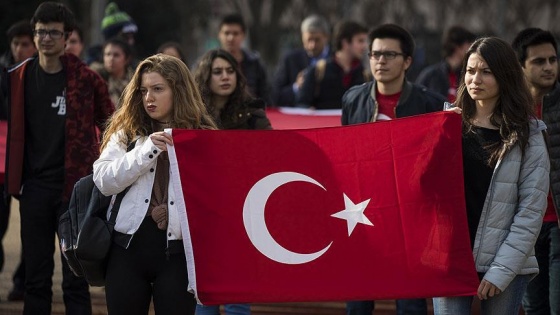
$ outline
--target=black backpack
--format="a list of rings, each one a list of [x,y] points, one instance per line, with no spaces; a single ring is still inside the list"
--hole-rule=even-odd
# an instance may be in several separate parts
[[[60,244],[60,249],[74,274],[80,277],[84,277],[90,286],[105,286],[105,276],[108,254],[113,242],[112,238],[113,230],[120,204],[129,187],[117,195],[114,202],[109,220],[107,220],[107,212],[113,196],[104,196],[99,190],[94,183],[92,174],[80,179],[75,185],[71,197],[68,210],[59,217],[58,233]],[[134,147],[135,141],[128,146],[127,153]]]

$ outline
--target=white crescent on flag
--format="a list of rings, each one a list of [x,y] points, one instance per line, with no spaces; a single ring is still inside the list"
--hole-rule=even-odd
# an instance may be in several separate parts
[[[245,200],[243,211],[243,220],[246,232],[253,245],[264,255],[272,260],[286,264],[303,264],[315,260],[326,252],[332,244],[332,242],[321,250],[313,253],[306,254],[294,252],[287,249],[280,245],[272,236],[269,231],[265,222],[264,212],[267,201],[270,196],[278,187],[291,182],[300,181],[314,184],[326,190],[321,184],[312,178],[302,174],[294,172],[279,172],[267,176],[258,181],[250,190]]]

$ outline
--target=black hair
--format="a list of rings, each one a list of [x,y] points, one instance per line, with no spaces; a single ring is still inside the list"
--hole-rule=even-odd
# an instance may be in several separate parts
[[[354,21],[341,21],[335,25],[333,33],[334,43],[335,48],[338,52],[338,50],[342,49],[342,44],[344,40],[351,42],[354,36],[360,34],[367,34],[367,28],[360,24]]]
[[[67,8],[64,4],[55,2],[42,2],[37,8],[31,20],[30,24],[33,30],[37,22],[45,23],[56,22],[63,23],[66,36],[68,36],[68,33],[74,30],[76,26],[75,17],[71,10]]]
[[[521,65],[524,65],[527,57],[527,48],[530,46],[534,46],[542,44],[549,43],[553,46],[557,55],[557,43],[554,37],[551,32],[543,30],[539,28],[527,28],[518,33],[512,42],[512,46]]]
[[[80,39],[80,40],[82,43],[84,39],[83,35],[83,32],[81,28],[77,25],[75,25],[74,30],[73,28],[72,32],[77,34]]]
[[[104,43],[103,48],[103,52],[108,45],[112,45],[117,46],[121,48],[125,56],[125,58],[129,59],[128,62],[130,64],[132,53],[132,49],[130,45],[125,41],[122,39],[118,37],[114,37],[110,39],[109,39]]]
[[[451,26],[444,34],[442,40],[442,54],[444,58],[451,56],[455,52],[456,48],[465,44],[466,43],[470,44],[476,40],[476,35],[463,27],[459,26]]]
[[[15,37],[26,36],[30,38],[33,42],[33,30],[30,25],[29,20],[22,20],[18,22],[17,22],[10,26],[6,33],[9,42],[11,42],[14,38]]]
[[[462,109],[463,123],[463,132],[470,132],[472,128],[472,121],[476,114],[476,102],[470,97],[465,81],[466,70],[470,56],[476,54],[483,58],[488,65],[499,87],[499,96],[490,119],[491,124],[498,127],[502,141],[488,148],[490,152],[489,165],[493,166],[515,145],[519,145],[523,153],[529,142],[529,121],[535,117],[532,105],[533,101],[521,65],[517,62],[515,53],[508,43],[497,37],[484,37],[476,40],[465,54],[462,65],[462,74],[455,104]]]
[[[243,18],[240,14],[236,13],[232,14],[229,14],[224,16],[221,21],[219,25],[219,29],[221,29],[223,25],[228,24],[232,24],[239,25],[244,33],[246,32],[246,25]]]
[[[378,38],[384,39],[386,38],[399,40],[401,48],[406,57],[412,57],[414,53],[415,47],[415,43],[413,38],[411,34],[406,30],[400,26],[395,24],[385,24],[378,27],[371,31],[369,35],[370,45],[370,51],[374,40]]]
[[[230,95],[228,103],[238,105],[254,98],[248,93],[246,79],[241,70],[238,62],[230,53],[222,49],[215,49],[209,51],[203,55],[196,69],[194,76],[199,88],[203,100],[212,112],[213,108],[211,102],[212,92],[210,89],[210,84],[212,73],[212,64],[216,58],[221,58],[230,63],[236,73],[237,83],[236,87],[232,94]]]

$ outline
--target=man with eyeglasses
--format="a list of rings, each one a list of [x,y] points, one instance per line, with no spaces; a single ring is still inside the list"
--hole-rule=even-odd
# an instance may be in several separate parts
[[[442,110],[445,98],[437,93],[429,91],[424,87],[407,81],[404,74],[411,65],[415,46],[413,38],[408,31],[395,24],[384,24],[373,30],[369,35],[371,43],[369,55],[370,59],[370,67],[375,80],[349,89],[342,98],[342,125],[347,125],[387,120]],[[427,305],[425,299],[407,299],[405,300],[397,300],[397,314],[427,314]],[[347,315],[371,315],[375,305],[373,301],[353,301],[347,303]]]
[[[20,200],[21,233],[23,253],[26,264],[26,277],[23,315],[51,314],[52,292],[52,278],[54,266],[53,254],[59,215],[66,210],[73,187],[77,180],[91,173],[93,163],[99,155],[99,139],[96,127],[102,130],[105,122],[114,111],[114,106],[110,100],[106,85],[101,77],[91,70],[77,57],[71,54],[64,54],[65,44],[69,34],[76,27],[73,13],[61,3],[42,2],[36,10],[31,22],[38,56],[27,60],[8,71],[9,102],[8,131],[6,165],[6,180],[7,192]],[[63,277],[62,285],[66,314],[91,314],[92,310],[87,281],[73,275],[64,259],[62,259]]]

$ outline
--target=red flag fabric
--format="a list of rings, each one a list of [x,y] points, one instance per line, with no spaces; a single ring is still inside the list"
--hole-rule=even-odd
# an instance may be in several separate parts
[[[280,108],[267,108],[266,114],[270,121],[273,128],[276,129],[303,129],[327,127],[341,126],[341,110],[319,110],[300,108],[278,107]]]
[[[443,112],[389,121],[342,127],[296,130],[241,131],[172,130],[174,146],[169,148],[175,193],[186,207],[186,215],[181,218],[189,275],[189,284],[202,304],[308,301],[335,301],[475,295],[478,284],[468,234],[464,196],[461,145],[461,116]]]

